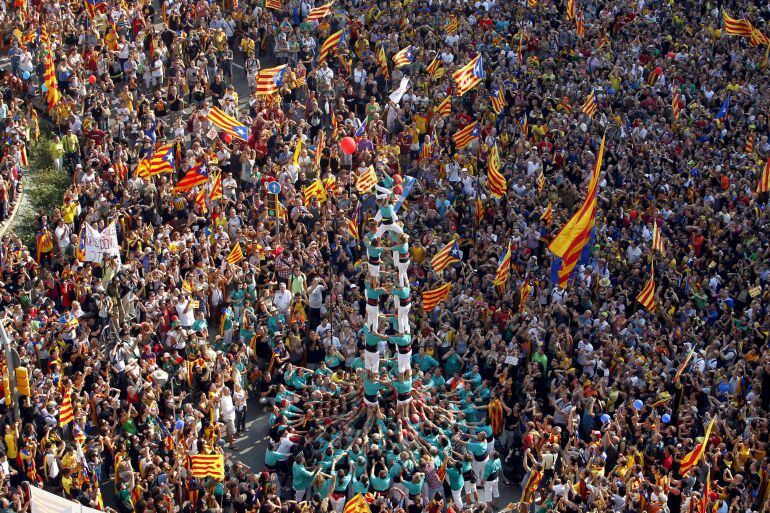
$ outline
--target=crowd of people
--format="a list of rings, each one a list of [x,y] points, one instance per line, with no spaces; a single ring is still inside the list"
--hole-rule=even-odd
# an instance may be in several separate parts
[[[491,511],[689,513],[767,511],[770,486],[768,462],[770,253],[766,162],[770,156],[767,71],[770,6],[742,0],[703,1],[532,0],[511,2],[335,1],[330,7],[304,0],[96,1],[5,0],[2,4],[2,56],[0,217],[5,220],[19,195],[21,178],[46,161],[72,179],[60,205],[35,217],[35,247],[27,247],[11,229],[0,242],[0,315],[11,342],[2,364],[3,385],[0,511],[28,511],[32,487],[41,487],[90,507],[125,512],[231,511],[371,513]],[[594,227],[570,278],[560,285],[549,243],[583,206],[598,172]],[[269,411],[263,468],[251,468],[241,458],[243,434],[261,411]],[[224,455],[224,478],[193,476],[193,455]],[[115,231],[118,251],[89,258],[88,233]],[[478,83],[468,90],[452,75],[479,55]],[[744,35],[728,35],[725,18],[751,23]],[[466,142],[453,136],[478,122]],[[653,302],[637,299],[652,284]]]

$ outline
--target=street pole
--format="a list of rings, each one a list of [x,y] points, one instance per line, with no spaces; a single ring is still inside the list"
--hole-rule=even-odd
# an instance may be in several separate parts
[[[8,337],[4,324],[0,321],[0,337],[4,346],[6,355],[7,369],[9,377],[9,384],[10,390],[5,392],[11,394],[14,414],[14,420],[20,419],[19,398],[16,383],[15,365],[9,338]]]

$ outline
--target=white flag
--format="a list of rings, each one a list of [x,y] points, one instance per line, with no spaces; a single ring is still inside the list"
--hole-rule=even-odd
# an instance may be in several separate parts
[[[89,225],[86,225],[85,256],[85,261],[102,263],[105,255],[110,256],[114,256],[119,264],[121,263],[120,254],[120,247],[118,243],[116,227],[114,221],[100,233]]]
[[[408,77],[403,77],[398,88],[390,94],[389,99],[395,103],[399,103],[402,97],[410,86],[410,81]]]
[[[31,513],[80,513],[81,509],[81,505],[49,492],[45,491],[34,486],[30,486],[30,490],[31,496],[30,500],[31,508]]]

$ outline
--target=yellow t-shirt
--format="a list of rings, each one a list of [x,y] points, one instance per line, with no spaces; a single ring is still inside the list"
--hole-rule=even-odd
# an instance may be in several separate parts
[[[426,252],[425,253],[425,249],[420,246],[413,246],[411,249],[412,255],[412,259],[416,264],[420,264],[424,261]]]
[[[65,224],[71,224],[74,222],[74,218],[76,214],[78,206],[77,203],[72,202],[66,203],[61,207],[61,211],[62,219]]]
[[[6,453],[9,460],[14,460],[17,458],[18,454],[16,439],[15,435],[13,433],[9,433],[4,435],[4,440],[6,447]]]

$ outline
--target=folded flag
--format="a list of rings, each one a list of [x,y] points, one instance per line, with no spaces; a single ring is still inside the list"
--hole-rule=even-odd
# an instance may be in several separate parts
[[[702,443],[697,444],[695,448],[680,460],[680,476],[685,477],[690,470],[697,464],[703,455],[710,439],[710,435],[716,420],[716,414],[711,420],[705,432]]]
[[[500,199],[507,191],[507,181],[503,174],[499,172],[502,166],[497,145],[494,145],[491,150],[488,161],[488,172],[487,177],[488,181],[488,185],[490,192],[495,198]]]
[[[376,173],[373,166],[368,166],[356,179],[355,186],[359,194],[364,194],[370,192],[377,182],[377,178]]]
[[[64,390],[62,400],[61,406],[59,412],[59,426],[65,426],[74,420],[74,412],[72,403],[71,398],[71,389],[67,388],[69,389]]]
[[[211,107],[206,118],[221,130],[244,141],[248,141],[248,128],[244,125],[240,123],[234,118],[217,107]]]
[[[653,252],[658,251],[662,254],[666,253],[665,252],[659,227],[658,226],[657,220],[653,220],[652,244],[652,248]]]
[[[279,11],[283,9],[283,6],[280,0],[265,0],[265,7],[269,9],[277,10]]]
[[[452,16],[450,20],[446,24],[444,27],[444,33],[448,35],[454,35],[457,33],[459,26],[459,18],[456,16]]]
[[[365,497],[361,493],[357,493],[354,497],[347,501],[343,509],[343,513],[371,513],[368,503]]]
[[[386,54],[383,46],[380,46],[377,52],[377,61],[383,75],[386,79],[390,77],[388,64]]]
[[[746,37],[751,37],[753,30],[754,30],[752,25],[747,19],[737,19],[730,17],[727,13],[723,11],[723,18],[725,33],[729,35],[734,35]]]
[[[426,312],[430,312],[440,303],[448,299],[451,289],[451,283],[447,283],[437,288],[422,293],[423,310]]]
[[[437,54],[428,66],[427,65],[426,71],[432,78],[436,78],[437,71],[442,67],[442,62]]]
[[[236,264],[241,261],[244,257],[242,249],[240,243],[237,241],[226,258],[226,261],[231,264]]]
[[[595,115],[598,110],[598,103],[595,90],[592,90],[587,97],[585,101],[581,107],[581,112],[591,117]]]
[[[511,244],[510,240],[500,257],[494,280],[494,285],[503,289],[504,289],[511,272]]]
[[[337,49],[341,44],[344,40],[344,29],[342,29],[329,36],[323,44],[321,48],[318,60],[319,63],[324,62],[327,58],[329,54],[333,49]]]
[[[757,194],[770,192],[770,158],[768,158],[764,167],[760,174],[756,191]]]
[[[553,215],[552,210],[552,206],[551,202],[549,202],[545,210],[539,219],[545,221],[546,225],[551,224]]]
[[[452,109],[451,96],[448,96],[443,100],[436,106],[435,110],[442,118],[451,115]]]
[[[493,87],[490,94],[491,101],[494,112],[499,115],[506,106],[505,91],[500,89],[496,87]]]

